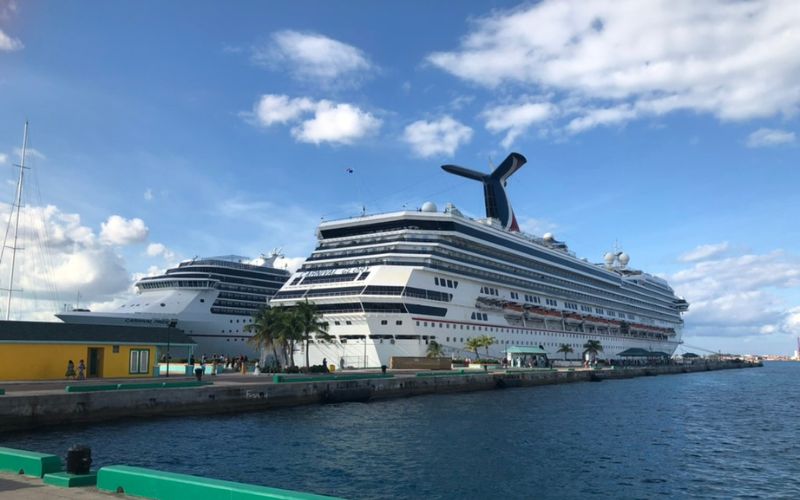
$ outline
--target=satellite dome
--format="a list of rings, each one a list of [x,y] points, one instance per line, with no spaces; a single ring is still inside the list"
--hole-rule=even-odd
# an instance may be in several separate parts
[[[553,234],[549,232],[548,232],[543,235],[543,239],[546,241],[550,242],[554,240],[555,239]]]
[[[630,260],[630,256],[624,252],[619,254],[619,261],[622,266],[627,266]]]
[[[613,253],[609,252],[604,255],[604,261],[606,265],[610,267],[613,263],[615,259],[615,255]]]
[[[432,202],[424,202],[421,208],[422,213],[423,212],[437,212],[437,208],[435,204]]]

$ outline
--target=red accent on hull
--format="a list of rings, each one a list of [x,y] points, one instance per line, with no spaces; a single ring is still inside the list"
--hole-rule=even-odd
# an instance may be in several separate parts
[[[512,212],[512,217],[511,224],[508,230],[512,232],[520,232],[520,229],[513,211]]]

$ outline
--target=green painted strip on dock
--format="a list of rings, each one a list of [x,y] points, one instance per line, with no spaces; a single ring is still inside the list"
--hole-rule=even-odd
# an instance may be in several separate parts
[[[84,385],[66,386],[65,391],[70,393],[79,392],[99,392],[104,391],[127,390],[158,389],[176,388],[197,387],[213,385],[213,382],[182,381],[180,382],[168,382],[146,383],[116,384],[94,385]]]
[[[415,377],[446,377],[459,376],[481,374],[486,373],[482,371],[476,371],[468,372],[467,373],[465,369],[461,369],[457,371],[439,372],[422,372],[416,373]]]
[[[273,375],[273,383],[279,383],[308,382],[324,382],[345,381],[369,379],[383,379],[394,378],[393,374],[377,374],[360,374],[338,375],[304,376],[278,375],[279,374]]]
[[[5,393],[5,389],[0,388],[0,395],[4,395]]]
[[[62,471],[62,466],[61,459],[55,455],[46,454],[24,450],[0,447],[0,470],[33,477],[42,477],[48,473]]]
[[[97,479],[97,474],[93,473],[78,475],[65,472],[56,472],[44,474],[43,483],[58,487],[67,488],[89,486],[95,486]]]
[[[335,499],[332,497],[221,480],[121,465],[103,466],[98,473],[97,488],[103,491],[153,499],[185,500],[216,500],[222,498],[229,500],[267,499],[284,500],[312,500]]]
[[[545,372],[554,372],[559,370],[552,368],[512,368],[505,370],[505,373],[524,373]]]

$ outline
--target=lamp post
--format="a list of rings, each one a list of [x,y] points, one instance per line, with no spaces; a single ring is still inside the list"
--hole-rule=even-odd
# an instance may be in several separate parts
[[[166,365],[167,363],[166,377],[169,377],[170,367],[170,334],[172,329],[176,327],[177,321],[175,320],[171,320],[168,324],[167,331],[167,344]]]

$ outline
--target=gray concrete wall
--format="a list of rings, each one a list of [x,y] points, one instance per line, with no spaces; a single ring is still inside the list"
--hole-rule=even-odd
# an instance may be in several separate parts
[[[55,392],[48,394],[0,396],[0,431],[24,430],[44,426],[73,423],[88,423],[135,417],[191,415],[250,411],[312,404],[377,400],[426,394],[460,392],[588,381],[593,381],[759,366],[746,363],[725,362],[691,365],[678,365],[599,370],[508,372],[479,372],[448,376],[400,376],[384,379],[364,379],[348,381],[276,383],[266,380],[262,383],[223,384],[193,388],[182,388],[71,393]]]

